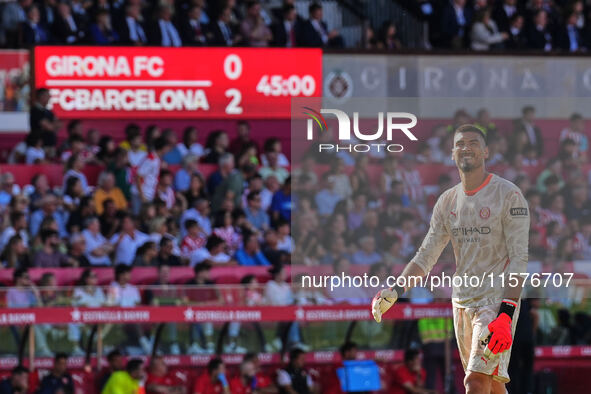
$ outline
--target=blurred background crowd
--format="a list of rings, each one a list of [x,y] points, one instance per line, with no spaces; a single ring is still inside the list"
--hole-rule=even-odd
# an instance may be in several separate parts
[[[363,49],[397,51],[403,49],[468,49],[476,51],[501,50],[521,50],[585,52],[591,45],[590,6],[582,0],[557,1],[545,0],[451,0],[392,1],[382,7],[367,1],[334,1],[318,2],[287,0],[238,1],[172,0],[153,2],[138,0],[19,0],[0,2],[0,44],[10,48],[23,48],[42,44],[91,45],[145,45],[170,47],[189,46],[214,46],[359,48]]]

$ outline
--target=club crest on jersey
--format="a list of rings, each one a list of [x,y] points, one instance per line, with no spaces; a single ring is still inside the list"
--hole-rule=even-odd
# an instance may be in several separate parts
[[[484,219],[488,219],[490,216],[490,209],[487,207],[483,207],[482,209],[481,207],[480,214],[479,212],[481,218]]]

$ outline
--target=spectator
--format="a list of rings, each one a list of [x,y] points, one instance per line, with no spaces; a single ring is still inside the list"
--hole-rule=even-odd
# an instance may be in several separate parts
[[[25,246],[28,247],[29,245],[29,238],[26,229],[27,224],[26,217],[25,213],[17,211],[12,211],[9,216],[11,225],[5,228],[0,237],[0,250],[4,250],[6,246],[14,235],[18,235]]]
[[[74,306],[89,307],[94,308],[103,306],[106,302],[105,294],[101,288],[97,286],[98,279],[95,273],[87,267],[82,273],[75,289],[74,290],[72,303]]]
[[[235,168],[235,163],[234,156],[228,152],[220,157],[218,164],[220,169],[211,175],[207,184],[209,193],[212,197],[212,211],[215,213],[222,208],[225,198],[231,199],[234,205],[239,205],[244,186],[244,178],[241,172]]]
[[[28,248],[24,243],[20,235],[13,235],[9,240],[4,249],[0,257],[2,262],[2,265],[6,268],[26,268],[30,266],[30,261],[29,257]]]
[[[578,19],[578,13],[574,11],[571,11],[566,14],[565,22],[565,26],[560,28],[557,35],[557,47],[558,47],[565,51],[572,52],[584,51],[586,46],[583,40],[582,32],[580,30],[577,25]]]
[[[209,27],[208,40],[209,45],[213,46],[230,47],[241,41],[243,38],[239,35],[234,34],[233,30],[230,24],[232,13],[232,9],[229,7],[225,7],[220,11],[216,21],[211,23]]]
[[[90,36],[94,44],[99,45],[112,45],[118,43],[120,39],[119,35],[112,27],[111,18],[108,10],[103,9],[98,11],[95,17],[95,22],[90,27]]]
[[[237,124],[237,136],[231,142],[229,146],[228,151],[234,155],[237,160],[243,151],[245,146],[249,146],[254,145],[258,152],[258,146],[256,142],[251,138],[250,133],[251,129],[250,124],[246,121],[239,121]]]
[[[158,252],[155,242],[151,241],[144,242],[144,244],[137,248],[135,257],[132,265],[135,267],[146,267],[155,265],[156,259]]]
[[[402,49],[402,45],[399,38],[397,34],[397,30],[396,26],[393,22],[389,21],[385,21],[382,25],[380,31],[380,35],[379,39],[382,47],[387,50],[397,50]]]
[[[225,251],[227,246],[224,240],[215,234],[211,234],[207,239],[205,246],[191,253],[189,261],[191,266],[201,263],[206,260],[208,260],[216,264],[233,264],[235,263]]]
[[[86,267],[90,266],[90,263],[85,255],[86,247],[86,241],[84,237],[81,233],[76,233],[69,238],[69,243],[68,256],[70,263],[72,267]]]
[[[536,11],[534,15],[533,21],[527,33],[528,47],[534,49],[541,50],[547,52],[551,51],[555,45],[548,26],[548,13],[544,10],[541,9]]]
[[[62,44],[77,44],[82,42],[85,37],[85,33],[79,18],[75,18],[72,14],[70,4],[62,2],[57,5],[57,15],[52,28],[54,37]]]
[[[38,7],[33,5],[27,9],[27,20],[21,23],[21,27],[22,43],[24,47],[30,47],[39,44],[45,44],[49,42],[49,34],[40,21],[40,13]]]
[[[229,210],[222,210],[217,213],[215,217],[213,233],[218,236],[225,241],[227,248],[226,252],[231,255],[234,254],[239,247],[241,243],[241,236],[238,231],[233,224],[233,213]]]
[[[498,4],[498,6],[493,10],[492,17],[498,27],[498,31],[509,33],[512,24],[512,20],[520,14],[516,6],[517,0],[503,0],[502,4]]]
[[[84,195],[80,179],[74,176],[70,176],[66,181],[65,186],[65,190],[62,198],[63,206],[68,212],[72,212],[78,208],[80,204],[80,200]]]
[[[456,49],[465,48],[468,34],[467,28],[472,24],[472,12],[470,8],[466,7],[466,0],[453,0],[444,7],[440,18],[441,40],[441,46],[447,48]]]
[[[45,151],[42,146],[43,144],[43,139],[40,133],[36,132],[31,132],[26,138],[26,143],[27,147],[25,153],[25,164],[42,164],[45,160]]]
[[[146,381],[145,385],[147,394],[181,394],[185,393],[185,387],[183,387],[177,379],[168,372],[168,368],[163,357],[161,356],[156,356],[151,359]]]
[[[37,3],[39,7],[41,15],[41,22],[44,26],[48,27],[52,26],[55,20],[56,15],[56,11],[55,7],[57,2],[56,0],[44,0]]]
[[[215,130],[210,133],[207,138],[206,142],[205,151],[205,155],[202,159],[203,163],[215,164],[219,164],[220,157],[225,154],[228,148],[229,143],[228,136],[226,132],[222,130]]]
[[[176,145],[175,149],[179,151],[180,156],[183,158],[189,154],[196,155],[197,159],[201,158],[204,154],[204,149],[202,145],[198,143],[198,133],[197,129],[193,126],[188,126],[183,133],[183,140]]]
[[[144,370],[143,361],[140,359],[132,359],[127,362],[125,370],[115,371],[110,376],[103,389],[101,394],[139,393],[141,381],[144,379]]]
[[[158,10],[159,18],[152,25],[150,44],[166,47],[180,47],[182,44],[181,37],[177,29],[173,24],[171,20],[173,15],[173,8],[169,5],[161,5]]]
[[[90,264],[94,266],[108,266],[112,264],[109,256],[113,250],[113,246],[107,240],[100,232],[100,223],[97,217],[90,217],[86,222],[85,229],[82,234],[86,243],[86,247],[85,254]]]
[[[276,225],[278,238],[278,249],[287,253],[290,254],[293,252],[295,247],[294,242],[290,234],[291,233],[290,228],[290,223],[285,220],[279,220]]]
[[[123,360],[123,354],[118,350],[117,349],[110,351],[107,355],[107,367],[102,372],[99,378],[97,379],[99,392],[103,394],[103,389],[112,374],[116,372],[123,371],[125,367]]]
[[[509,38],[508,32],[500,32],[494,20],[491,19],[490,14],[490,9],[484,8],[479,10],[475,17],[475,21],[472,27],[470,38],[471,40],[471,49],[478,51],[493,49],[498,49],[502,47],[502,43]]]
[[[181,33],[184,45],[189,46],[204,46],[207,44],[206,29],[207,26],[201,22],[203,10],[199,5],[192,5],[187,12],[187,18],[185,18],[181,28]]]
[[[171,237],[166,235],[161,238],[159,245],[159,249],[158,254],[156,261],[157,265],[179,266],[183,265],[181,260],[179,256],[175,254],[175,240]],[[176,247],[178,250],[178,245]]]
[[[259,191],[252,191],[248,193],[247,200],[247,205],[244,210],[246,215],[247,220],[259,231],[265,231],[269,228],[270,224],[270,220],[268,214],[262,208],[262,199]]]
[[[194,172],[190,177],[188,187],[185,191],[184,196],[188,206],[193,207],[198,200],[203,199],[207,199],[208,195],[206,189],[206,185],[202,175],[198,172]],[[196,167],[197,161],[192,155],[189,155],[184,158],[192,160],[195,164],[188,164],[187,166],[189,170],[192,166]],[[182,169],[177,172],[177,180],[179,177],[179,173],[185,169]]]
[[[190,288],[187,291],[187,298],[191,303],[199,305],[219,305],[224,302],[220,292],[214,287],[215,283],[211,278],[211,273],[212,265],[208,260],[194,266],[194,278],[185,284]],[[193,324],[189,333],[189,338],[191,345],[186,351],[190,354],[210,354],[214,352],[214,346],[213,339],[214,329],[212,323],[204,323],[202,324]]]
[[[300,34],[301,24],[298,18],[297,12],[293,4],[285,3],[282,8],[281,17],[271,28],[273,38],[272,45],[274,46],[291,48],[297,46],[297,36]]]
[[[158,183],[156,191],[156,197],[164,203],[167,209],[172,209],[176,202],[177,196],[173,188],[173,175],[171,171],[167,169],[162,169],[159,176]]]
[[[52,158],[54,155],[57,142],[57,131],[59,130],[60,124],[52,111],[47,108],[50,98],[49,90],[45,88],[39,88],[35,93],[35,99],[34,103],[31,107],[30,114],[30,127],[32,133],[40,133],[44,147],[48,147]]]
[[[200,375],[196,381],[193,390],[193,394],[209,394],[218,393],[229,394],[233,392],[230,388],[228,380],[226,377],[226,371],[224,363],[220,358],[214,357],[209,362],[207,366],[207,371]]]
[[[259,1],[251,0],[246,5],[246,16],[240,26],[241,33],[244,38],[244,42],[247,46],[254,47],[267,47],[272,39],[272,34],[262,17],[261,12],[261,5]]]
[[[25,366],[19,365],[12,369],[10,376],[5,378],[0,381],[0,393],[5,394],[24,394],[29,392],[29,371]]]
[[[181,245],[181,256],[186,259],[189,259],[192,253],[201,248],[204,247],[207,241],[207,236],[199,226],[196,220],[188,219],[185,223],[187,234],[183,239]]]
[[[273,196],[270,209],[272,221],[276,221],[282,219],[289,221],[291,220],[291,212],[292,208],[291,195],[291,179],[289,176],[285,181],[282,186]]]
[[[188,219],[192,219],[196,221],[205,234],[210,235],[212,231],[211,221],[209,217],[210,215],[210,202],[206,199],[197,199],[194,203],[193,208],[189,209],[182,214],[180,222],[181,224],[181,234],[183,237],[186,236],[187,232],[185,225]]]
[[[64,353],[57,353],[54,359],[54,365],[50,373],[43,378],[40,384],[39,390],[39,394],[74,394],[75,391],[74,382],[71,375],[67,371],[67,362],[68,356]]]
[[[229,385],[231,393],[246,393],[254,391],[258,391],[259,386],[256,375],[256,371],[254,363],[250,360],[243,360],[240,365],[239,370],[239,374],[230,380]]]
[[[575,154],[582,164],[587,162],[588,140],[585,134],[585,119],[578,113],[573,113],[569,118],[570,123],[569,127],[562,130],[559,137],[559,141],[562,142],[568,139],[573,140],[577,147]]]
[[[302,349],[294,348],[289,352],[289,364],[284,368],[277,371],[277,384],[279,387],[280,392],[289,393],[307,394],[315,392],[315,385],[309,373],[304,369],[305,363],[305,353]]]
[[[526,132],[527,136],[527,141],[528,145],[535,147],[538,154],[538,157],[542,157],[544,152],[544,147],[542,135],[540,129],[536,126],[534,122],[535,112],[535,108],[531,106],[525,106],[522,110],[522,117],[514,122],[514,134],[522,130]]]
[[[526,39],[523,28],[524,24],[524,19],[522,15],[518,14],[514,14],[511,18],[508,32],[509,36],[505,44],[505,48],[512,50],[522,49],[526,47]]]
[[[67,161],[65,167],[64,183],[62,188],[65,193],[66,183],[69,177],[75,177],[79,179],[81,183],[82,190],[85,195],[90,194],[91,188],[89,187],[87,179],[83,172],[85,166],[85,162],[81,154],[73,154]]]
[[[126,6],[125,11],[126,15],[119,28],[119,35],[121,38],[121,43],[136,46],[146,45],[148,41],[141,20],[141,9],[139,4],[130,3]]]
[[[271,265],[263,253],[260,251],[260,247],[257,238],[256,234],[249,234],[244,237],[244,246],[236,252],[236,259],[239,265],[244,266],[264,266]]]
[[[117,210],[125,210],[127,207],[127,201],[121,189],[116,186],[115,182],[115,178],[112,173],[104,171],[100,174],[97,182],[98,186],[94,193],[94,202],[97,215],[102,215],[104,211],[104,202],[108,199],[113,202]]]
[[[325,22],[322,20],[323,16],[323,9],[321,4],[314,2],[309,5],[309,20],[303,25],[301,34],[298,40],[298,46],[315,47],[329,47],[340,48],[344,47],[344,43],[343,39],[336,30],[329,31]]]
[[[167,144],[164,137],[159,137],[154,143],[154,147],[138,167],[136,179],[136,190],[137,198],[143,203],[153,201],[155,195],[161,168],[161,158],[166,152],[167,148]]]
[[[31,0],[19,0],[17,1],[7,2],[2,11],[2,29],[0,32],[5,40],[6,46],[10,48],[16,48],[18,44],[18,37],[20,24],[26,21],[27,17],[26,10],[32,5],[33,1]]]
[[[425,370],[421,366],[421,361],[419,351],[412,349],[406,349],[404,356],[404,364],[397,368],[392,379],[392,384],[393,386],[390,392],[397,394],[403,394],[411,392],[417,393],[432,394],[436,393],[436,391],[424,389],[424,385],[426,374]]]
[[[380,262],[382,259],[380,255],[376,250],[376,243],[375,239],[371,236],[365,236],[359,240],[360,250],[354,253],[352,257],[352,262],[355,264],[374,264]]]
[[[277,158],[277,166],[282,167],[289,167],[290,163],[288,159],[282,151],[282,145],[280,140],[276,137],[272,137],[265,140],[264,147],[264,152],[261,156],[261,162],[263,166],[270,166],[270,162],[268,156],[270,154],[276,154]]]
[[[69,266],[73,265],[69,258],[58,250],[58,246],[60,242],[57,231],[47,229],[41,231],[41,241],[43,245],[41,250],[36,253],[33,259],[33,266],[37,267],[50,268]]]
[[[110,240],[115,249],[115,257],[114,262],[118,264],[123,263],[129,265],[131,265],[135,256],[137,249],[142,245],[149,240],[148,236],[144,233],[137,230],[133,218],[128,214],[124,214],[121,218],[121,231],[113,236]]]

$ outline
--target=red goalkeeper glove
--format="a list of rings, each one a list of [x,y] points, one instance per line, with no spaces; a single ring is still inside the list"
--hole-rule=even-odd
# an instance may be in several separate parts
[[[508,300],[503,300],[498,317],[494,320],[484,329],[480,338],[481,342],[486,346],[484,352],[484,357],[488,359],[496,357],[501,353],[509,349],[512,344],[512,316],[516,306],[515,302]]]

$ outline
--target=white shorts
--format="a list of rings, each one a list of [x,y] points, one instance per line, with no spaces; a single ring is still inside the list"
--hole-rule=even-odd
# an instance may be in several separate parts
[[[479,339],[483,329],[485,327],[497,317],[500,303],[496,304],[472,308],[459,308],[454,306],[453,310],[454,326],[460,356],[464,371],[470,371],[477,372],[492,376],[496,380],[505,383],[510,381],[508,373],[508,369],[512,347],[502,353],[498,359],[486,361],[483,356],[484,352],[484,348]],[[512,333],[514,338],[516,323],[519,315],[520,303],[515,311],[512,322]]]

